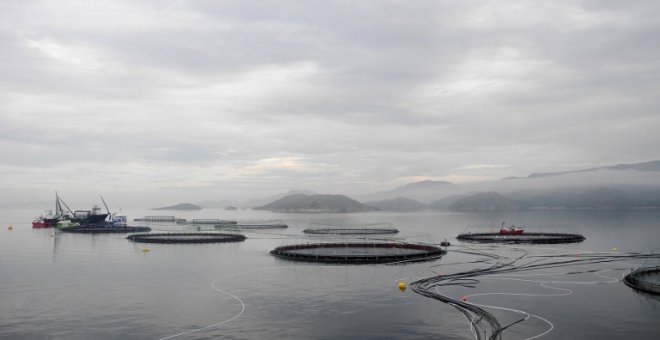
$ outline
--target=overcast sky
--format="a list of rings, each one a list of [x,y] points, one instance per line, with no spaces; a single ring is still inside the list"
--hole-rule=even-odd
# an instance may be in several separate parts
[[[471,182],[544,172],[659,159],[660,136],[660,1],[229,1],[47,1],[0,1],[0,201],[50,199],[56,189],[68,197],[109,193],[115,200],[173,202],[228,198],[244,199],[298,188],[330,193],[358,194],[384,190],[423,179]]]

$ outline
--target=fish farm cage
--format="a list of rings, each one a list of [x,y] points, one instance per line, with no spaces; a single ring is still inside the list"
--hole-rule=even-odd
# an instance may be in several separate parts
[[[264,221],[248,222],[244,222],[228,221],[232,223],[220,223],[215,225],[215,228],[219,229],[240,230],[248,230],[271,229],[283,229],[288,228],[288,225],[284,223],[280,220],[275,220],[271,221]]]
[[[390,234],[397,234],[399,230],[386,223],[382,223],[361,227],[341,227],[322,225],[313,225],[309,228],[302,231],[307,234],[326,235],[367,235]]]
[[[196,225],[235,225],[238,223],[235,221],[226,220],[218,219],[193,219],[189,221],[178,222],[178,223],[182,223]]]
[[[387,242],[379,243],[366,243],[320,243],[302,244],[281,246],[276,248],[270,252],[274,256],[288,260],[335,264],[364,264],[405,262],[428,261],[437,259],[446,254],[446,251],[436,246],[421,244]]]
[[[579,234],[561,233],[526,232],[522,234],[501,234],[497,232],[492,233],[471,233],[461,234],[457,236],[458,240],[466,242],[479,243],[501,243],[524,244],[550,244],[573,243],[578,243],[584,241],[585,237]]]
[[[172,244],[170,243],[187,244],[214,243],[240,242],[246,240],[245,236],[240,234],[218,233],[149,233],[145,234],[135,234],[125,237],[133,242],[150,243]]]
[[[135,218],[134,221],[146,222],[159,223],[183,223],[187,220],[182,218],[177,218],[174,216],[144,216],[146,217],[139,218]]]
[[[655,267],[647,267],[641,268],[634,270],[630,273],[624,277],[624,283],[629,286],[635,289],[645,292],[653,294],[660,294],[660,265]]]
[[[126,226],[122,227],[106,226],[78,226],[74,227],[70,227],[58,229],[63,232],[76,233],[98,234],[109,233],[125,233],[148,232],[152,229],[148,227],[134,227]]]

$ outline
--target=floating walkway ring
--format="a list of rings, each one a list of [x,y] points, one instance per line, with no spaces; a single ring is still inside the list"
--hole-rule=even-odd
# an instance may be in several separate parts
[[[366,235],[389,234],[396,234],[400,231],[394,228],[309,228],[302,231],[307,234],[332,235]]]
[[[323,263],[346,264],[359,264],[405,262],[423,261],[434,260],[439,258],[447,252],[437,246],[404,243],[315,243],[311,244],[302,244],[277,247],[269,253],[273,255],[288,260]]]
[[[625,284],[633,288],[647,293],[656,294],[660,294],[660,266],[655,267],[650,267],[640,268],[632,271],[632,272],[625,276],[623,280]]]
[[[69,227],[57,229],[63,232],[78,233],[98,234],[107,233],[125,233],[144,232],[148,232],[152,229],[148,227],[112,227],[90,226],[79,226],[75,227]]]
[[[149,233],[147,234],[135,234],[127,236],[127,238],[135,242],[150,243],[161,243],[165,244],[172,243],[186,244],[205,243],[216,243],[239,242],[244,241],[246,237],[240,234],[218,233]]]
[[[549,233],[533,232],[515,235],[509,234],[502,234],[495,232],[497,233],[475,233],[461,234],[457,236],[457,239],[461,241],[476,243],[502,243],[525,244],[549,244],[572,243],[578,243],[584,241],[585,237],[579,234],[557,233]]]
[[[263,224],[257,224],[259,223],[251,224],[241,224],[236,223],[232,224],[218,224],[214,226],[217,229],[241,230],[249,230],[272,229],[283,229],[288,228],[288,225],[283,223]]]

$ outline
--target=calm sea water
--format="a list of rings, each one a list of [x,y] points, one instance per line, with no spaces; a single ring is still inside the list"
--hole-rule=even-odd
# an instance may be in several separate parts
[[[175,214],[184,218],[217,218],[242,220],[279,219],[290,225],[289,229],[247,232],[248,239],[243,243],[192,245],[148,245],[150,252],[142,252],[144,245],[130,242],[121,235],[83,235],[62,233],[49,229],[31,229],[34,210],[1,210],[0,215],[0,339],[159,339],[212,325],[217,326],[177,337],[181,339],[207,339],[220,337],[232,339],[325,339],[348,338],[373,339],[474,339],[467,320],[451,306],[418,295],[411,291],[400,292],[394,283],[400,279],[408,281],[433,275],[432,270],[446,273],[473,268],[475,264],[459,264],[475,258],[451,251],[439,261],[400,265],[322,265],[291,262],[272,257],[268,252],[278,245],[313,242],[314,238],[304,237],[301,231],[312,223],[352,226],[384,222],[392,223],[402,231],[394,237],[412,241],[439,242],[446,238],[456,244],[454,237],[461,232],[483,230],[505,221],[537,231],[578,232],[588,239],[581,244],[524,247],[533,254],[603,251],[635,252],[660,250],[660,211],[618,212],[614,211],[509,213],[505,214],[404,213],[324,214],[278,214],[265,212],[208,210]],[[615,280],[630,268],[658,262],[637,260],[625,262],[601,264],[588,269],[608,271],[565,275],[559,273],[582,271],[586,268],[560,268],[551,279],[574,282],[554,285],[570,289],[573,293],[563,296],[531,296],[489,295],[470,298],[471,302],[527,311],[548,320],[554,328],[542,338],[553,339],[660,339],[660,299],[634,290]],[[527,293],[531,295],[551,295],[556,292],[530,282],[486,278],[474,288],[454,287],[443,289],[444,293],[457,297],[468,294],[491,293]],[[536,317],[504,331],[504,339],[524,339],[544,332],[552,327]],[[521,314],[505,310],[489,309],[504,323],[515,321]],[[123,211],[131,218],[153,215],[153,211]],[[155,228],[165,230],[180,230],[186,227],[172,225]],[[510,246],[501,246],[495,250],[501,253],[513,252]]]

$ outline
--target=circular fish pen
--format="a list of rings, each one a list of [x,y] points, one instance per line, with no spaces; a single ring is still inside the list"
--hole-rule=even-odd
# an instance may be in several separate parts
[[[633,288],[647,293],[656,294],[660,294],[660,265],[655,267],[651,267],[641,268],[634,270],[630,273],[624,277],[624,283],[629,286]]]
[[[437,259],[446,253],[446,251],[438,247],[427,245],[403,243],[315,243],[313,244],[307,244],[291,245],[278,247],[270,252],[274,256],[289,260],[309,262],[340,264],[361,264],[384,263],[402,262],[425,261]]]
[[[150,233],[146,234],[135,234],[125,237],[134,242],[151,243],[172,244],[170,243],[187,244],[212,243],[242,242],[247,238],[243,235],[239,234],[217,233]]]
[[[557,233],[526,232],[523,234],[512,234],[490,233],[473,233],[461,234],[457,236],[458,240],[466,242],[481,243],[502,243],[525,244],[549,244],[572,243],[578,243],[584,241],[585,237],[579,234]]]
[[[396,234],[400,231],[395,228],[308,228],[302,231],[307,234],[328,235],[367,235],[390,234]]]
[[[148,227],[132,227],[128,226],[122,227],[114,227],[92,226],[79,226],[77,227],[70,227],[58,229],[63,232],[78,233],[98,234],[109,233],[127,233],[144,232],[148,232],[152,229]]]
[[[250,230],[273,229],[283,229],[288,228],[288,225],[279,220],[273,221],[246,222],[238,222],[232,221],[232,223],[224,223],[216,224],[215,227],[217,229],[240,230]]]

